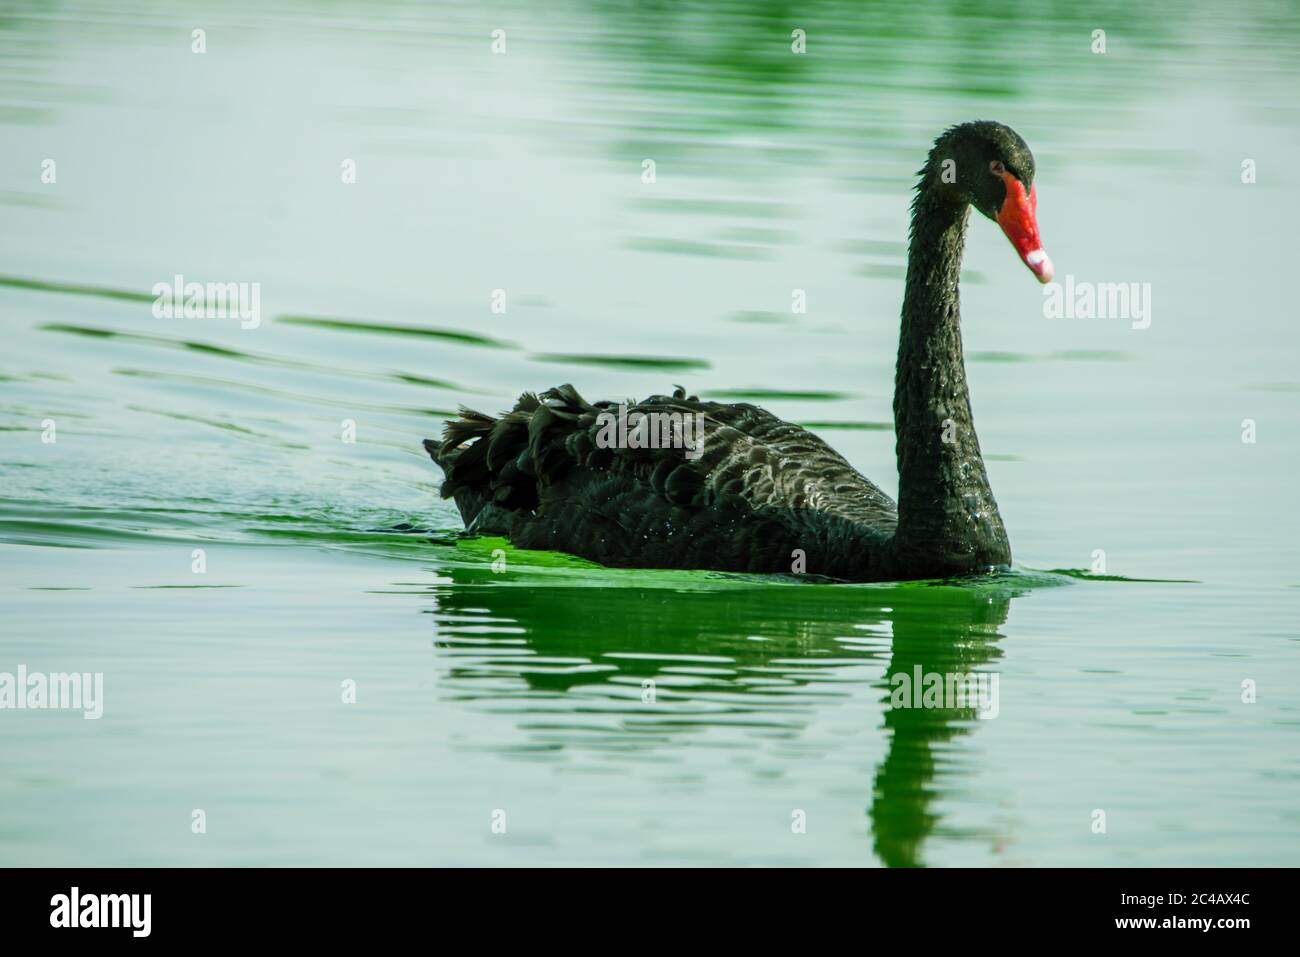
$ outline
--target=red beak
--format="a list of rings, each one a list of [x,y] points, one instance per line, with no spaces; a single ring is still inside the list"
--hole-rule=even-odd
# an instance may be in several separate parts
[[[1036,216],[1036,191],[1033,187],[1026,193],[1023,183],[1011,173],[1005,171],[1002,175],[1006,186],[1006,197],[996,220],[1025,263],[1043,284],[1050,282],[1054,275],[1054,266],[1042,247]]]

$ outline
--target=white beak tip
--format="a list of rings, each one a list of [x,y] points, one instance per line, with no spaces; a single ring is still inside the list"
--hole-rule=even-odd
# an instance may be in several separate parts
[[[1025,254],[1024,261],[1035,274],[1041,283],[1045,284],[1051,281],[1054,276],[1054,267],[1050,259],[1043,249],[1036,249]]]

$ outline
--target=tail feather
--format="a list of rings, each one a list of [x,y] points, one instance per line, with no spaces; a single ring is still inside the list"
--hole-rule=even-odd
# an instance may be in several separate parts
[[[585,460],[590,441],[584,433],[599,410],[579,395],[572,385],[566,384],[538,395],[524,392],[512,410],[497,418],[462,406],[458,418],[445,423],[442,441],[424,440],[424,448],[445,473],[441,496],[455,499],[467,526],[490,502],[508,510],[530,512],[538,505],[538,483],[555,479],[575,463]]]

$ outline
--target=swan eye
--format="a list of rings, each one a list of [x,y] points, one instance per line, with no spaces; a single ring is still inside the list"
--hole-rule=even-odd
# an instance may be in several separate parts
[[[991,173],[996,176],[1001,177],[1005,176],[1005,168],[1002,162],[998,160],[993,160],[990,164],[989,168]]]

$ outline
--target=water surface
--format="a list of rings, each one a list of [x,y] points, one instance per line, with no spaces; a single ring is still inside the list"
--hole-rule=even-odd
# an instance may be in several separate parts
[[[1300,340],[1289,276],[1300,187],[1288,171],[1300,148],[1300,30],[1290,4],[1050,5],[1030,18],[1015,4],[559,4],[163,4],[15,3],[0,24],[0,622],[0,670],[104,672],[105,715],[0,710],[0,864],[1294,864],[1300,847],[1300,574],[1296,560]],[[1151,283],[1152,321],[1044,319],[1041,292],[991,222],[973,222],[962,290],[966,351],[980,437],[1018,564],[1014,574],[976,583],[845,586],[695,572],[618,571],[454,537],[459,524],[420,445],[461,402],[496,412],[522,392],[571,381],[590,398],[646,395],[679,383],[706,396],[758,402],[819,432],[891,495],[896,491],[891,395],[910,188],[931,139],[948,124],[983,116],[1014,125],[1036,150],[1041,230],[1060,273],[1090,281]],[[154,318],[150,288],[179,273],[192,280],[260,283],[260,321]],[[998,717],[982,721],[971,708],[890,709],[892,681],[915,670],[998,675]],[[808,53],[791,53],[791,30],[807,31]]]

